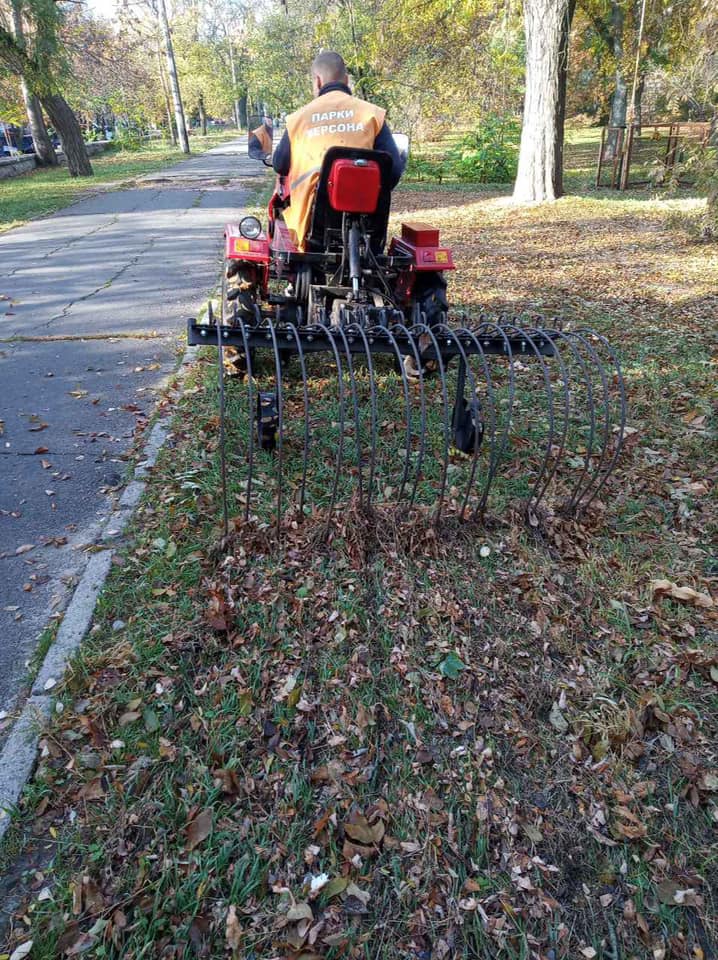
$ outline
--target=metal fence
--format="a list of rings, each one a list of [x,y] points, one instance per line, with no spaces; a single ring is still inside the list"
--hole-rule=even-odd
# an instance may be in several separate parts
[[[680,169],[690,147],[704,148],[709,140],[712,125],[707,122],[672,122],[670,123],[636,124],[621,127],[609,126],[603,128],[596,170],[596,186],[624,190],[633,187],[676,180],[683,185],[691,182],[685,171]]]

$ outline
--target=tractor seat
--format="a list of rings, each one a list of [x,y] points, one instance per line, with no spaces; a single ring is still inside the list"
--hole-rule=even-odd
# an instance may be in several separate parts
[[[307,251],[323,251],[342,247],[342,226],[344,215],[360,215],[374,250],[382,250],[385,243],[390,209],[392,162],[390,155],[382,151],[337,146],[329,149],[324,157],[315,196],[310,227],[305,244]]]

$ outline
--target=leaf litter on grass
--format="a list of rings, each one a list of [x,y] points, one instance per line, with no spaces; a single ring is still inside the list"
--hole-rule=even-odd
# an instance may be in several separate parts
[[[448,191],[404,194],[405,204],[452,209],[446,233],[462,261],[456,296],[491,300],[490,272],[505,296],[496,311],[581,290],[585,320],[620,342],[631,393],[633,440],[604,497],[582,526],[549,514],[530,532],[512,507],[480,528],[448,520],[438,534],[425,508],[401,519],[381,507],[369,518],[354,504],[330,519],[319,508],[303,520],[287,515],[278,545],[271,515],[234,520],[228,541],[215,542],[219,513],[213,364],[201,362],[180,407],[180,418],[128,547],[107,588],[92,636],[60,695],[64,707],[46,736],[26,813],[31,840],[56,851],[51,870],[39,871],[14,929],[13,947],[31,935],[38,958],[102,950],[103,956],[406,957],[709,957],[715,945],[718,643],[716,637],[716,461],[709,329],[697,354],[702,286],[687,312],[668,297],[652,319],[616,244],[629,238],[649,275],[656,245],[667,244],[673,258],[692,259],[655,211],[611,218],[581,201],[562,203],[547,215],[463,199],[459,214]],[[603,247],[609,251],[590,276],[583,263]],[[553,267],[533,261],[542,244],[553,251]],[[473,238],[464,225],[486,218]]]

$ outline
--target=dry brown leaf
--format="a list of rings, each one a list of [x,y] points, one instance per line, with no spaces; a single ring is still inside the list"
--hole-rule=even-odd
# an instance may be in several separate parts
[[[371,826],[364,815],[354,814],[350,820],[344,823],[344,827],[345,831],[351,840],[365,846],[371,846],[380,842],[384,835],[385,829],[383,822],[379,820]]]
[[[709,609],[714,606],[714,600],[707,594],[701,593],[689,587],[681,587],[673,582],[666,579],[661,579],[657,580],[652,580],[649,585],[653,599],[667,597],[691,604],[702,608]]]
[[[664,904],[675,906],[689,906],[695,904],[696,891],[692,888],[688,888],[675,881],[669,880],[665,880],[657,885],[657,895],[660,902]]]
[[[305,902],[301,902],[294,905],[287,913],[287,920],[291,922],[297,922],[303,920],[313,920],[314,918],[313,912],[311,906]]]
[[[242,928],[238,919],[235,905],[230,905],[227,915],[226,922],[225,933],[227,946],[235,953],[240,949],[242,941]]]
[[[187,835],[186,850],[191,851],[207,838],[211,832],[213,822],[211,809],[206,809],[199,813],[197,817],[188,824],[185,831]]]
[[[141,714],[136,711],[131,710],[122,714],[119,719],[118,724],[120,727],[124,727],[134,722],[140,718]]]

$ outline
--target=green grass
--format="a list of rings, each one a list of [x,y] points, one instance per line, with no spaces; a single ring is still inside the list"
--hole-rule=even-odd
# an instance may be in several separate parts
[[[26,881],[25,925],[8,947],[32,937],[34,958],[50,960],[75,943],[91,955],[133,960],[159,954],[253,957],[461,957],[500,960],[538,956],[572,960],[592,946],[599,960],[656,955],[708,957],[716,938],[715,755],[718,720],[714,611],[651,598],[649,582],[662,576],[715,595],[716,501],[715,334],[705,321],[713,307],[717,264],[669,227],[672,208],[691,209],[697,201],[597,195],[584,191],[547,208],[514,208],[455,187],[405,188],[394,198],[397,215],[437,221],[460,266],[450,285],[452,302],[497,313],[537,310],[598,327],[620,347],[630,401],[631,438],[600,508],[581,525],[548,516],[538,532],[526,528],[518,509],[545,420],[529,371],[521,376],[516,438],[494,490],[487,525],[446,523],[436,535],[429,510],[404,519],[380,504],[371,523],[350,503],[355,456],[351,428],[338,493],[344,507],[324,529],[338,439],[338,382],[331,369],[312,363],[311,395],[315,431],[306,516],[287,519],[274,543],[277,458],[257,453],[251,522],[245,523],[247,423],[246,384],[228,382],[231,539],[222,545],[215,355],[205,350],[178,400],[172,438],[100,600],[94,627],[73,664],[36,775],[16,815],[9,853],[41,851],[44,861]],[[378,365],[381,492],[401,459],[395,424],[402,411],[400,380],[389,364]],[[288,385],[284,499],[295,501],[301,472],[301,390]],[[436,384],[429,387],[429,453],[418,500],[428,507],[437,480],[441,411]],[[367,434],[367,383],[359,371],[360,432]],[[309,904],[316,942],[295,913],[296,904]],[[212,828],[195,846],[188,842],[200,814]],[[309,883],[325,872],[333,885],[312,898]],[[466,474],[466,462],[452,457],[452,484]],[[263,365],[257,385],[270,386],[271,374]],[[227,939],[227,920],[235,914],[238,926]],[[351,383],[344,380],[351,427]],[[53,898],[37,899],[46,884]]]
[[[48,170],[36,168],[32,173],[0,181],[0,232],[9,230],[37,217],[57,211],[83,195],[110,185],[118,184],[160,169],[183,158],[181,151],[163,142],[153,142],[138,151],[112,149],[91,159],[95,176],[84,178],[71,178],[64,166]],[[192,137],[190,143],[193,153],[201,152],[231,137],[229,131],[202,137]]]

